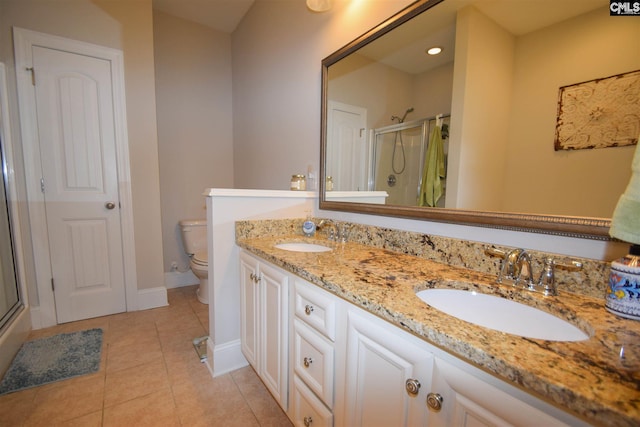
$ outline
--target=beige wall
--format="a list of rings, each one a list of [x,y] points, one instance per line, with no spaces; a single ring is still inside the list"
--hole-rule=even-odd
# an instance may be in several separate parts
[[[503,197],[504,168],[508,141],[507,136],[507,127],[510,111],[512,63],[515,39],[509,34],[471,6],[459,11],[456,29],[456,53],[454,71],[451,137],[449,147],[446,207],[492,211],[501,210]]]
[[[20,146],[19,124],[17,114],[17,105],[11,28],[14,26],[119,49],[124,52],[126,99],[133,202],[138,289],[162,286],[164,279],[162,272],[162,244],[160,222],[160,197],[154,84],[151,0],[139,0],[131,2],[88,0],[1,0],[0,5],[0,61],[5,62],[9,74],[8,79],[15,145]],[[34,292],[34,282],[29,281],[30,295]],[[33,260],[27,260],[27,267],[32,270]],[[21,223],[29,224],[26,215]],[[27,276],[33,278],[33,270]]]
[[[277,2],[258,0],[232,35],[234,147],[234,183],[237,188],[288,189],[291,175],[297,171],[306,171],[309,165],[317,172],[319,165],[321,60],[356,37],[378,24],[411,2],[410,0],[354,1],[337,0],[331,11],[321,14],[309,12],[303,1],[285,0]]]
[[[516,206],[527,212],[568,214],[601,217],[611,217],[615,204],[629,181],[634,146],[590,150],[554,151],[555,130],[559,87],[640,69],[640,48],[630,40],[640,41],[640,22],[636,20],[611,18],[606,7],[519,38],[516,45],[513,111],[509,132],[510,146],[508,176],[536,176],[536,183],[525,191],[517,191],[517,180],[511,180],[504,193],[511,195],[506,210]]]
[[[231,36],[198,24],[160,12],[154,11],[154,41],[159,154],[162,222],[162,237],[164,248],[164,271],[170,271],[172,261],[178,262],[180,271],[188,268],[189,260],[183,249],[178,222],[183,219],[204,219],[206,212],[205,200],[202,194],[206,187],[233,188],[232,105],[231,82]]]

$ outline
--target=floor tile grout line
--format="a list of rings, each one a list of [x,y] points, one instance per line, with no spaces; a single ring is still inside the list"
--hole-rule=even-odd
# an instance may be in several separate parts
[[[238,391],[249,409],[250,410],[253,417],[256,421],[259,426],[262,425],[255,412],[254,409],[248,400],[247,397],[237,382],[235,376],[230,373],[229,372],[230,377],[232,380]]]
[[[185,326],[184,332],[177,330],[176,340],[166,336],[164,341],[160,339],[162,327],[161,316],[169,316],[176,313],[187,313],[188,322],[192,322],[208,335],[208,329],[205,325],[208,314],[208,308],[202,308],[191,293],[185,290],[173,294],[173,302],[167,311],[155,314],[140,312],[125,313],[120,315],[105,316],[102,322],[106,332],[103,347],[104,354],[102,358],[104,364],[99,375],[103,376],[95,378],[97,387],[102,382],[102,397],[101,404],[93,406],[95,410],[88,413],[74,418],[76,420],[82,417],[91,415],[91,419],[98,425],[103,426],[115,420],[110,413],[111,408],[146,397],[153,393],[146,393],[108,407],[106,397],[110,377],[121,371],[120,369],[110,373],[110,368],[116,369],[119,358],[110,358],[114,344],[120,343],[125,340],[137,339],[136,331],[126,325],[138,325],[149,322],[149,326],[153,325],[153,329],[148,329],[146,333],[151,332],[159,344],[160,354],[163,368],[156,373],[166,375],[168,388],[173,404],[173,416],[177,425],[187,427],[186,413],[180,411],[178,388],[182,383],[180,371],[170,368],[177,366],[174,352],[183,352],[185,360],[191,362],[187,355],[191,351],[190,357],[198,358],[197,353],[191,346],[190,340],[185,339],[190,326]],[[246,412],[247,420],[253,419],[256,425],[266,425],[268,421],[259,419],[260,408],[252,406],[250,397],[241,388],[242,381],[247,380],[242,376],[234,376],[229,374],[233,383],[233,389],[241,396],[241,400],[250,413]],[[29,396],[29,400],[33,405],[33,409],[29,412],[33,414],[36,408],[37,392]],[[69,327],[60,326],[49,333],[68,332]],[[28,416],[21,420],[20,425],[28,425]],[[201,408],[207,408],[211,405],[206,401],[202,401]],[[194,383],[203,380],[199,376],[191,379]],[[114,340],[113,333],[117,328],[118,339]],[[174,381],[171,380],[170,371],[173,372]],[[134,368],[143,364],[138,364],[129,368]],[[154,363],[158,363],[160,358],[157,358]],[[183,401],[182,409],[186,408]],[[135,368],[131,373],[135,375]],[[74,325],[69,328],[74,330]]]

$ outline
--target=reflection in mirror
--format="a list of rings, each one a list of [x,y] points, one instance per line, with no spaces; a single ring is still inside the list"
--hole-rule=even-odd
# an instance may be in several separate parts
[[[619,139],[638,138],[640,127],[637,80],[630,86],[615,86],[597,104],[586,104],[583,115],[602,110],[604,114],[590,116],[590,128],[609,136],[608,148],[555,151],[560,88],[640,69],[640,50],[622,47],[630,40],[640,40],[640,27],[635,20],[609,16],[609,3],[605,0],[543,0],[514,2],[507,0],[435,0],[418,2],[391,19],[376,32],[372,31],[323,60],[323,175],[332,177],[336,191],[382,191],[388,194],[384,208],[332,202],[329,191],[321,197],[321,208],[533,229],[541,231],[605,236],[611,214],[629,179],[633,146],[616,146]],[[434,125],[446,134],[437,155],[430,152]],[[433,176],[443,195],[433,204],[424,202],[424,191],[433,192]],[[442,47],[442,54],[431,56],[424,52],[432,46]],[[626,90],[626,96],[635,100],[624,103],[621,95],[610,95],[616,90]],[[437,163],[444,162],[442,173],[427,171]],[[447,120],[436,126],[435,119],[442,116]]]

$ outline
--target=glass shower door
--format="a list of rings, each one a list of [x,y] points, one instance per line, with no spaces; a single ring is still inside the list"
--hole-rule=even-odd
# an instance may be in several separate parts
[[[373,190],[380,191],[385,191],[389,194],[385,203],[395,205],[416,206],[421,181],[423,160],[426,147],[426,121],[420,121],[414,122],[398,124],[375,130],[373,137],[373,174],[372,178]]]
[[[19,291],[16,272],[16,266],[14,260],[14,251],[9,210],[6,169],[6,160],[1,138],[0,139],[0,165],[2,168],[2,185],[0,185],[0,331],[21,306]]]

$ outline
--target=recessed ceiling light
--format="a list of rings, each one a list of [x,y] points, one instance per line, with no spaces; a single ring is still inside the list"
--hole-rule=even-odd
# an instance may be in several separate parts
[[[441,53],[442,52],[442,48],[440,47],[432,47],[426,50],[426,52],[427,54],[432,55],[437,55]]]
[[[331,9],[332,5],[332,0],[306,0],[307,7],[312,11],[315,12],[325,12]]]

